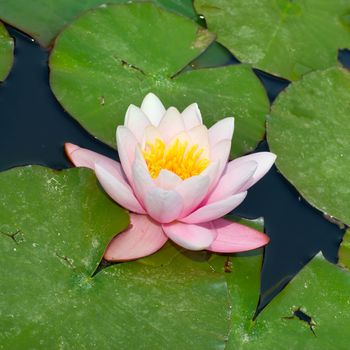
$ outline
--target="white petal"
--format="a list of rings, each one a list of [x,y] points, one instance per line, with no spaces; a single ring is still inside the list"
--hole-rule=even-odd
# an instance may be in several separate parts
[[[164,116],[160,122],[158,129],[163,138],[167,143],[171,140],[177,135],[184,131],[185,129],[184,123],[181,115],[177,109],[173,107],[170,107],[166,112]]]
[[[130,184],[132,184],[132,174],[131,167],[134,161],[135,157],[135,152],[138,146],[138,143],[134,135],[127,127],[123,126],[118,126],[117,131],[117,145],[119,156],[123,170]]]
[[[232,162],[232,166],[238,167],[242,164],[248,161],[255,161],[258,165],[256,170],[253,176],[239,191],[245,191],[252,186],[264,176],[270,169],[274,163],[276,159],[276,155],[270,152],[259,152],[255,153],[249,155],[234,159]]]
[[[148,93],[143,100],[143,101],[141,105],[141,109],[147,116],[151,123],[152,124],[157,127],[159,124],[162,118],[165,113],[165,109],[162,103],[158,97],[154,94],[152,93]]]
[[[100,183],[109,196],[119,204],[125,208],[133,212],[141,214],[145,214],[144,210],[136,198],[132,190],[125,181],[122,180],[115,171],[115,169],[109,166],[109,164],[103,161],[100,161],[95,164],[95,172],[98,179]]]
[[[154,187],[145,194],[144,201],[147,213],[155,220],[160,223],[168,223],[173,221],[177,219],[180,215],[182,211],[183,207],[183,200],[181,196],[176,192],[171,190],[164,190],[158,187]]]
[[[132,166],[133,188],[134,192],[139,200],[140,203],[143,204],[146,193],[151,189],[155,187],[154,182],[149,173],[147,166],[141,153],[140,149],[136,149],[136,155],[135,160]]]
[[[211,163],[200,175],[191,177],[185,180],[174,189],[181,195],[183,199],[184,207],[180,217],[183,217],[188,215],[198,207],[198,206],[208,194],[208,190],[214,178],[218,168],[218,163]]]
[[[130,105],[126,113],[125,120],[125,126],[129,128],[136,138],[139,143],[141,143],[143,139],[145,131],[145,128],[150,125],[150,122],[146,115],[143,113],[141,109],[133,105]]]
[[[161,134],[158,129],[152,125],[150,125],[145,128],[144,133],[143,139],[141,144],[143,149],[145,149],[146,145],[146,143],[154,144],[157,139],[163,142],[164,142],[163,138]]]
[[[172,172],[168,170],[164,169],[162,169],[159,174],[157,178],[154,181],[156,185],[157,186],[163,189],[168,190],[174,189],[176,186],[183,182],[183,181],[179,176]]]
[[[218,201],[225,198],[240,192],[243,192],[242,188],[253,176],[258,166],[257,162],[253,161],[247,161],[239,166],[235,166],[232,162],[228,163],[228,164],[222,176],[219,180],[218,183],[206,200],[206,204]]]
[[[206,222],[214,220],[222,217],[230,212],[238,206],[245,198],[248,192],[242,192],[226,198],[220,201],[215,202],[201,207],[192,213],[188,216],[179,220],[180,221],[185,223],[194,224]]]
[[[215,124],[209,129],[209,136],[210,144],[212,147],[214,146],[221,141],[227,139],[227,140],[231,140],[233,135],[234,129],[234,118],[232,117],[222,119]]]
[[[229,140],[222,140],[213,147],[211,148],[211,152],[210,156],[212,161],[217,161],[219,164],[219,168],[217,172],[216,177],[212,183],[211,188],[208,190],[210,191],[214,188],[222,175],[223,172],[226,167],[230,152],[231,146],[231,141]]]
[[[210,179],[208,176],[203,176],[199,175],[195,176],[189,178],[185,180],[179,185],[175,188],[176,192],[180,194],[183,199],[184,206],[182,212],[180,216],[181,217],[187,216],[191,211],[195,210],[205,197],[207,193],[209,187]]]
[[[202,119],[200,111],[198,107],[197,103],[192,103],[194,104],[189,105],[181,114],[183,118],[185,126],[185,129],[188,130],[192,128],[202,124]]]
[[[187,133],[190,139],[190,143],[189,146],[197,144],[200,148],[204,149],[201,157],[209,158],[210,156],[210,152],[209,139],[208,130],[205,125],[199,125],[187,131]]]

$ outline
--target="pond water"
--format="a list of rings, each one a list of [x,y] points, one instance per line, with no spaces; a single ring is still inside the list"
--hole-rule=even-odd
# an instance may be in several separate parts
[[[14,65],[8,79],[0,85],[0,170],[27,164],[39,164],[58,169],[71,167],[64,154],[63,148],[64,142],[71,142],[104,154],[112,158],[117,158],[117,152],[96,139],[85,131],[63,109],[56,100],[49,87],[48,52],[42,49],[29,38],[11,27],[7,27],[10,33],[16,40]],[[337,261],[337,250],[344,231],[325,219],[322,214],[304,201],[297,192],[274,167],[261,181],[250,190],[247,198],[241,206],[235,210],[236,214],[249,218],[264,216],[266,231],[272,240],[265,250],[262,277],[260,309],[287,284],[290,280],[320,249],[331,262]],[[257,74],[263,83],[271,101],[287,86],[288,82],[257,71]],[[340,51],[340,60],[350,66],[350,51]],[[264,141],[257,147],[257,151],[268,151],[268,144]],[[234,64],[238,62],[231,56],[227,62]]]

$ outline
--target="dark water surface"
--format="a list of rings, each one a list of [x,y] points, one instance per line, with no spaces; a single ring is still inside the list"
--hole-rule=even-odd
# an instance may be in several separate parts
[[[117,152],[108,146],[97,140],[83,129],[63,109],[56,100],[49,87],[48,52],[42,49],[29,38],[8,26],[9,33],[15,38],[15,63],[7,80],[0,85],[0,171],[13,167],[30,164],[38,164],[57,169],[68,168],[70,164],[64,155],[63,144],[68,141],[93,150],[113,158],[117,158]],[[260,308],[264,306],[320,249],[329,261],[336,262],[338,246],[344,233],[337,226],[324,219],[322,213],[314,209],[301,198],[296,190],[274,169],[250,190],[247,198],[235,213],[248,218],[255,218],[261,216],[265,218],[266,231],[272,240],[266,249],[262,273],[261,299]],[[273,77],[260,71],[256,71],[267,90],[271,102],[288,84],[287,81]],[[350,64],[350,51],[340,51],[340,58],[344,65]],[[264,140],[256,150],[260,151],[268,150],[267,144]],[[235,63],[234,57],[231,63]]]

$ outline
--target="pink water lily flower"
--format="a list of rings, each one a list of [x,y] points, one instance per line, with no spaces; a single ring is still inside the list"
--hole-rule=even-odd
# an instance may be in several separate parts
[[[226,118],[219,121],[209,129],[204,125],[197,104],[191,104],[181,114],[174,106],[166,110],[157,96],[150,92],[144,99],[140,108],[130,105],[126,113],[124,126],[117,127],[117,145],[120,159],[120,163],[92,151],[70,144],[65,145],[67,155],[75,166],[93,168],[100,183],[108,195],[119,204],[130,211],[131,224],[127,230],[117,235],[110,243],[105,253],[105,259],[113,261],[123,261],[135,259],[152,254],[161,248],[168,239],[187,249],[194,250],[205,250],[227,253],[245,251],[260,247],[268,243],[269,239],[266,235],[248,227],[221,218],[237,207],[245,199],[248,189],[264,176],[274,163],[276,156],[268,152],[261,152],[241,157],[228,162],[234,128],[234,118]]]

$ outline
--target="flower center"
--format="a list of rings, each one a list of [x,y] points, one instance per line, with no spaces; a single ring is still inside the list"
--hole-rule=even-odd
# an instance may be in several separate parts
[[[188,141],[181,141],[177,139],[170,145],[167,147],[161,139],[158,138],[152,143],[147,142],[144,150],[143,151],[143,155],[148,167],[150,174],[152,178],[157,178],[162,168],[173,172],[183,179],[200,174],[208,165],[210,163],[209,159],[201,157],[204,148],[199,148],[198,143],[189,147]]]

